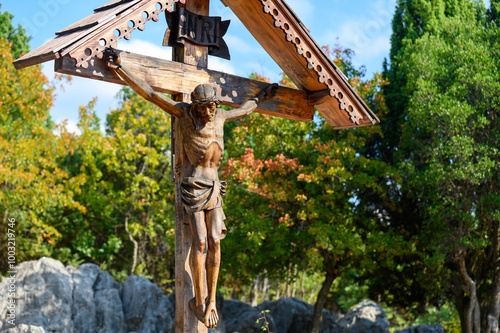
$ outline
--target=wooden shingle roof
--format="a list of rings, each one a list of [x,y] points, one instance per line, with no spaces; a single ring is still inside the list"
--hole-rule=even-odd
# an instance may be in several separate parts
[[[345,76],[329,58],[311,36],[308,30],[284,0],[220,0],[231,9],[266,51],[298,87],[300,91],[292,91],[286,88],[280,88],[276,100],[260,106],[260,112],[297,120],[312,120],[315,107],[334,129],[373,125],[380,121],[349,84]],[[115,48],[118,40],[122,38],[129,39],[135,29],[143,30],[149,20],[158,21],[161,13],[165,11],[172,12],[175,3],[184,3],[190,0],[113,0],[96,9],[93,14],[57,32],[54,39],[16,60],[14,64],[17,69],[51,60],[56,60],[56,71],[100,79],[123,84],[119,79],[105,70],[102,58],[103,51],[109,47]],[[148,62],[163,66],[169,70],[177,71],[188,82],[169,86],[156,82],[153,76],[167,73],[151,72],[147,75],[137,68],[137,72],[157,90],[172,93],[188,93],[193,90],[195,84],[208,82],[219,85],[219,93],[223,104],[232,105],[240,104],[245,98],[262,88],[262,83],[217,72],[176,64],[158,59],[142,58],[123,52],[124,59],[141,63]],[[224,94],[224,85],[232,81],[235,87],[232,92]]]

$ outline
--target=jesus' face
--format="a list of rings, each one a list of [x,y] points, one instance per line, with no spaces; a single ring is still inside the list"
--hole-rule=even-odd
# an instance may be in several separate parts
[[[214,119],[216,111],[217,105],[213,102],[209,102],[211,103],[202,104],[198,104],[197,107],[196,107],[199,119],[205,124],[212,121]]]

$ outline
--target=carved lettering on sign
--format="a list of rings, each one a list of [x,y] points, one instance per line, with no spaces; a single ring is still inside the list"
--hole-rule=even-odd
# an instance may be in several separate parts
[[[230,21],[222,21],[220,17],[212,17],[195,14],[189,11],[184,8],[180,8],[178,12],[172,13],[166,12],[166,18],[168,26],[168,30],[166,31],[163,43],[164,46],[179,46],[188,41],[197,45],[208,46],[209,50],[209,55],[217,56],[226,59],[230,59],[229,51],[227,45],[222,38],[226,33],[229,27]]]
[[[187,39],[196,44],[207,46],[220,46],[220,39],[221,17],[212,17],[197,15],[190,12],[181,7],[179,19],[178,35],[177,39],[178,41],[183,38]]]

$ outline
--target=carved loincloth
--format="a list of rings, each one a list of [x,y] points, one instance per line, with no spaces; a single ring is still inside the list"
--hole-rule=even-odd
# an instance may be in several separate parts
[[[182,181],[180,195],[185,211],[189,213],[194,213],[202,211],[220,210],[220,214],[215,215],[220,216],[222,225],[221,230],[222,232],[220,236],[222,240],[228,232],[224,223],[225,215],[222,209],[223,203],[222,196],[226,194],[227,183],[224,181],[217,181],[194,178],[195,177],[187,177]]]

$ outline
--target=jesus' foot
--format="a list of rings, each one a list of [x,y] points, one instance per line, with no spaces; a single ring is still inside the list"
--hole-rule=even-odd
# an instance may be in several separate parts
[[[196,306],[196,302],[195,298],[192,298],[189,302],[190,309],[191,309],[199,321],[204,322],[205,308],[205,304],[203,304],[200,306]]]
[[[209,328],[214,328],[216,327],[219,320],[218,316],[215,302],[209,302],[207,306],[204,321],[205,326]]]

